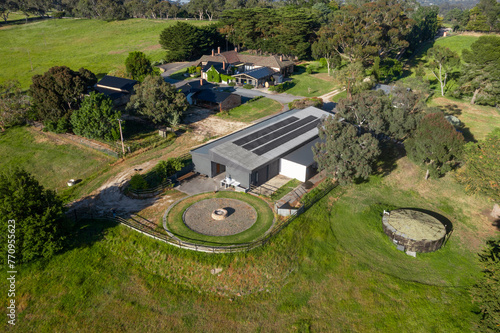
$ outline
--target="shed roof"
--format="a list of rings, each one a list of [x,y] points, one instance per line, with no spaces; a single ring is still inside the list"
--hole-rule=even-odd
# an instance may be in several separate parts
[[[231,93],[207,89],[199,91],[195,93],[193,97],[197,99],[210,102],[219,104],[220,103],[224,101],[232,95]]]
[[[117,77],[113,76],[106,75],[97,83],[97,87],[104,88],[112,89],[116,89],[128,91],[131,91],[133,87],[138,81],[134,80]]]
[[[318,125],[322,119],[330,114],[313,106],[303,109],[296,109],[287,111],[224,137],[199,147],[191,151],[192,154],[206,155],[211,160],[221,164],[227,165],[250,172],[276,159],[287,155],[318,137]]]
[[[298,149],[287,155],[282,158],[284,159],[293,162],[306,167],[314,163],[313,150],[314,145],[321,140],[318,138],[304,145]]]

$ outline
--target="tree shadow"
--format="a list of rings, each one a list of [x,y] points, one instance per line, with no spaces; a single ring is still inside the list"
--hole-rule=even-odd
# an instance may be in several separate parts
[[[497,219],[493,221],[492,226],[494,226],[499,232],[500,230],[500,219]]]
[[[223,210],[224,208],[227,212],[227,213],[226,217],[230,217],[231,215],[235,213],[235,209],[231,207],[224,207]]]
[[[424,213],[429,215],[435,218],[439,221],[445,226],[446,232],[447,235],[453,231],[453,225],[450,220],[446,217],[434,211],[429,210],[420,208],[406,207],[408,208],[403,207],[405,208],[400,208],[403,209],[412,210]]]
[[[455,116],[460,115],[462,114],[462,110],[459,108],[457,104],[448,104],[446,105],[439,105],[438,108],[446,115],[451,115]]]
[[[381,140],[380,142],[381,154],[377,162],[376,168],[374,174],[383,176],[384,177],[389,175],[393,171],[397,168],[397,161],[402,157],[406,156],[406,152],[403,145],[399,143],[388,140]]]

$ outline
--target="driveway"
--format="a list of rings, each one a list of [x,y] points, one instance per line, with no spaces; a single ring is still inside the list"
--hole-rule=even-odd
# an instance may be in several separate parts
[[[170,78],[170,75],[184,68],[186,68],[192,66],[196,64],[196,62],[173,62],[175,63],[170,63],[158,66],[160,68],[164,70],[161,74],[161,78],[162,76],[166,82],[173,84],[180,82],[180,81]]]
[[[200,193],[213,191],[218,190],[220,186],[215,179],[206,177],[198,175],[189,179],[182,181],[181,185],[174,188],[177,190],[183,192],[189,195],[192,195]]]

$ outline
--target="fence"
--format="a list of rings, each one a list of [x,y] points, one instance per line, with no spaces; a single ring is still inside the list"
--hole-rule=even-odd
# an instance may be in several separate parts
[[[306,202],[299,207],[297,212],[276,224],[271,231],[262,239],[252,242],[242,244],[230,245],[219,244],[209,245],[198,244],[194,242],[180,239],[166,229],[167,234],[160,232],[149,226],[141,223],[133,217],[126,219],[116,216],[95,217],[91,210],[90,214],[86,213],[74,213],[76,220],[86,218],[109,220],[122,224],[151,238],[164,242],[182,249],[208,253],[231,253],[246,252],[264,245],[269,241],[301,214],[326,195],[337,186],[337,183],[330,183],[324,188],[313,193],[312,192],[307,195]]]

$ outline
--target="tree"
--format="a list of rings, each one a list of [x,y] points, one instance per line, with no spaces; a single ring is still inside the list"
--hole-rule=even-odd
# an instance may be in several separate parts
[[[486,16],[486,20],[488,24],[491,31],[496,31],[500,30],[500,4],[495,0],[480,0],[477,6],[484,16]]]
[[[135,86],[135,92],[127,106],[128,110],[134,110],[140,114],[144,115],[151,119],[153,122],[158,124],[171,123],[174,118],[182,115],[187,109],[188,103],[183,93],[177,91],[176,87],[164,81],[161,77],[151,76],[147,76],[141,84]]]
[[[495,239],[488,240],[486,248],[483,252],[479,254],[480,261],[483,268],[482,275],[477,283],[472,290],[473,300],[478,303],[480,311],[479,332],[497,332],[500,325],[500,266],[500,237]]]
[[[469,20],[466,27],[467,30],[478,31],[488,31],[491,29],[490,28],[487,22],[487,17],[482,13],[480,9],[476,6],[469,11]]]
[[[481,36],[478,40],[471,45],[471,50],[464,49],[462,55],[464,63],[462,67],[462,75],[459,82],[460,86],[460,93],[467,95],[472,95],[471,104],[477,103],[478,104],[494,106],[500,104],[500,37],[492,36]]]
[[[388,125],[386,133],[392,138],[403,141],[416,129],[418,124],[422,117],[425,107],[425,102],[428,92],[428,88],[422,87],[420,92],[417,90],[420,85],[408,83],[408,84],[416,89],[410,90],[404,86],[397,86],[392,90],[391,106],[385,116],[386,122]]]
[[[15,258],[16,263],[27,262],[38,257],[48,258],[62,249],[65,231],[64,221],[63,204],[53,191],[44,189],[35,178],[23,169],[18,168],[0,173],[0,221],[2,229],[0,233],[0,240],[3,248],[7,249],[8,244],[15,244]],[[12,239],[9,226],[15,225],[15,243]],[[4,253],[1,260],[4,264],[8,256]]]
[[[159,42],[163,49],[167,50],[167,61],[182,61],[191,60],[198,56],[197,49],[199,40],[201,36],[201,31],[196,27],[190,24],[183,22],[177,22],[177,23],[166,28],[161,33]]]
[[[42,75],[37,75],[33,76],[30,91],[32,98],[32,103],[40,120],[47,121],[57,121],[62,118],[69,115],[72,110],[78,109],[84,95],[98,80],[93,73],[83,68],[76,72],[65,66],[57,66],[51,68]]]
[[[471,142],[466,145],[464,151],[464,167],[458,170],[457,174],[457,178],[459,182],[465,185],[467,192],[472,193],[481,192],[488,196],[494,200],[500,199],[500,129],[496,129],[483,140],[476,143]]]
[[[336,108],[338,116],[342,118],[347,122],[359,128],[364,132],[372,132],[376,134],[385,132],[387,125],[385,121],[384,116],[388,111],[391,106],[389,98],[381,91],[364,91],[355,95],[350,99],[341,99]]]
[[[336,178],[343,185],[347,184],[358,178],[362,178],[366,179],[372,171],[372,164],[380,154],[378,142],[371,134],[366,133],[360,135],[356,128],[352,125],[345,122],[339,122],[337,118],[329,116],[323,122],[319,129],[319,135],[322,140],[313,148],[314,158],[321,170],[326,170],[326,172]]]
[[[184,166],[184,164],[181,159],[177,158],[170,158],[166,161],[161,161],[154,167],[153,171],[163,180],[171,176],[176,172],[181,170]]]
[[[409,158],[416,163],[425,165],[429,174],[434,177],[438,177],[455,168],[461,155],[464,142],[463,135],[454,128],[444,117],[443,113],[431,113],[423,117],[412,137],[406,141],[405,147]]]
[[[140,81],[144,80],[144,77],[153,73],[153,68],[150,61],[144,53],[139,51],[135,51],[128,54],[130,55],[125,59],[125,64],[127,72],[131,75],[133,79]]]
[[[83,100],[80,110],[75,110],[71,116],[71,125],[75,134],[92,139],[101,139],[109,141],[114,141],[120,139],[119,128],[119,124],[117,120],[121,118],[121,112],[114,109],[112,100],[108,97],[100,93],[92,92]]]
[[[434,45],[432,48],[427,51],[427,55],[431,60],[429,64],[433,74],[436,78],[440,84],[441,90],[441,95],[444,96],[444,90],[447,83],[447,80],[450,74],[455,67],[459,66],[460,62],[460,58],[456,52],[450,50],[449,48],[438,45]]]
[[[341,63],[341,59],[339,54],[337,50],[337,47],[331,37],[331,33],[325,27],[319,31],[319,38],[312,46],[312,56],[316,59],[324,58],[327,63],[328,75],[330,75],[331,68],[339,67]]]
[[[29,98],[21,89],[20,83],[16,80],[10,80],[0,85],[0,128],[4,131],[8,127],[22,123],[25,119],[30,105]]]

